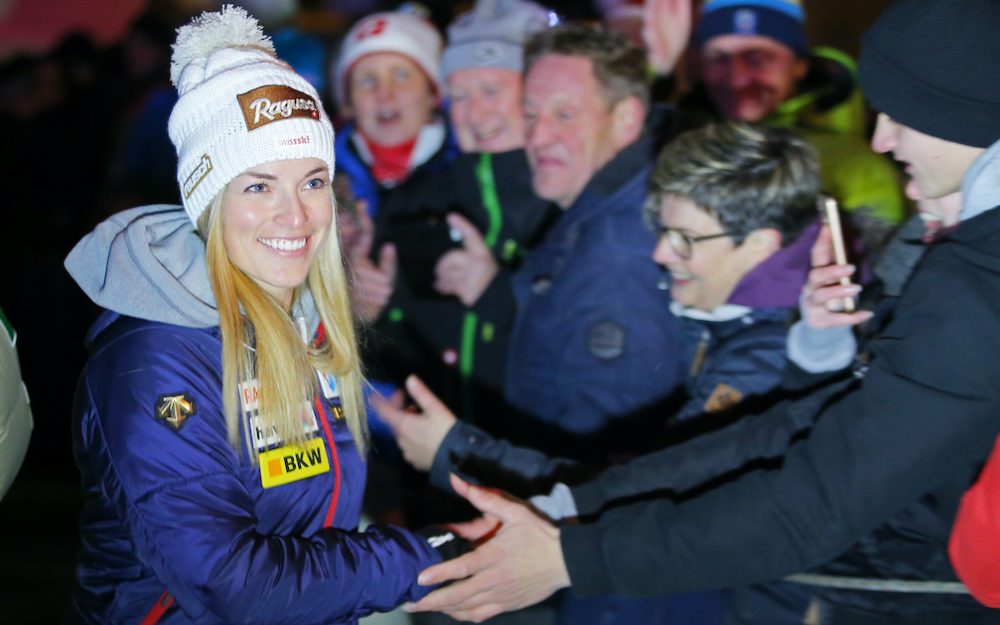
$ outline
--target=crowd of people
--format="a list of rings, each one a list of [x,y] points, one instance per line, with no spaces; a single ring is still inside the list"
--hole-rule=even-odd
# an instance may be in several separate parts
[[[75,588],[66,623],[347,623],[401,606],[416,625],[474,621],[545,624],[853,625],[999,623],[1000,469],[993,450],[1000,428],[992,327],[1000,311],[996,256],[1000,109],[993,30],[1000,8],[990,0],[895,0],[864,35],[859,62],[837,49],[809,46],[799,0],[661,0],[601,4],[606,21],[580,20],[534,0],[475,0],[437,25],[428,9],[411,3],[361,16],[333,44],[228,4],[169,25],[146,15],[131,29],[130,82],[114,84],[96,68],[97,52],[79,36],[59,48],[48,91],[35,92],[46,64],[19,59],[0,74],[5,124],[31,143],[71,122],[59,109],[119,122],[114,136],[95,123],[74,175],[91,180],[43,195],[51,223],[26,218],[12,281],[64,282],[75,321],[51,330],[82,351],[60,365],[82,369],[69,409],[29,384],[51,358],[20,348],[29,394],[20,386],[11,323],[5,361],[0,498],[16,474],[35,416],[64,408],[70,420],[36,424],[35,441],[65,424],[83,493]],[[64,274],[52,272],[50,249],[28,249],[44,224],[46,246],[67,251]]]

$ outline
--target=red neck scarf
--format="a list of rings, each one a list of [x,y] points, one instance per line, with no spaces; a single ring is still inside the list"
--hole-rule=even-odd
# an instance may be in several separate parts
[[[392,146],[379,145],[362,135],[373,159],[371,167],[374,178],[380,184],[399,182],[406,178],[409,171],[412,153],[416,143],[417,136],[407,142]]]

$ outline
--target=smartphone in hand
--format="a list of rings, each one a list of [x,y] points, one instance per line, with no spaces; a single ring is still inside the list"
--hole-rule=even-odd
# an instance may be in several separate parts
[[[846,249],[838,204],[834,198],[826,196],[820,200],[823,222],[828,225],[830,230],[834,254],[834,262],[838,265],[848,265]],[[856,304],[854,297],[845,297],[838,300],[832,300],[828,303],[836,307],[839,302],[839,309],[834,312],[855,312]],[[850,280],[847,276],[840,278],[840,283],[845,286],[851,284]]]

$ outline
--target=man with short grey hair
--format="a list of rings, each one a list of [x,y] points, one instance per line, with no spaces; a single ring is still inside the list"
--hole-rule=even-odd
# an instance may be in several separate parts
[[[504,396],[518,414],[509,416],[505,435],[516,443],[571,458],[606,463],[615,455],[638,453],[662,426],[661,417],[649,408],[673,393],[686,379],[680,363],[684,338],[680,322],[669,313],[670,293],[660,286],[664,274],[649,255],[657,239],[642,219],[648,180],[657,150],[656,139],[664,134],[665,112],[648,113],[648,94],[642,52],[619,35],[578,25],[565,25],[537,33],[526,45],[524,86],[525,144],[535,194],[554,203],[561,212],[542,242],[528,254],[512,281],[518,311],[510,339]],[[619,623],[660,622],[667,602],[601,597],[594,603],[562,606],[588,617],[607,612]]]

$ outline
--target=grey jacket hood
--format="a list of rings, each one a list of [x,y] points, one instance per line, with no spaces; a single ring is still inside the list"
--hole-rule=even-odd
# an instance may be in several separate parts
[[[99,306],[120,314],[142,319],[195,328],[216,327],[220,322],[206,266],[205,245],[182,207],[174,205],[151,205],[122,211],[105,220],[75,246],[65,260],[65,267],[84,292]],[[303,288],[294,306],[293,314],[308,336],[315,332],[320,322],[309,288]]]
[[[127,316],[189,327],[210,327],[218,325],[219,319],[205,263],[205,245],[181,206],[155,205],[129,209],[116,214],[101,223],[75,246],[66,258],[65,267],[84,292],[99,306]]]
[[[960,217],[963,221],[1000,205],[1000,141],[997,141],[977,158],[967,172],[962,184],[963,204]]]

